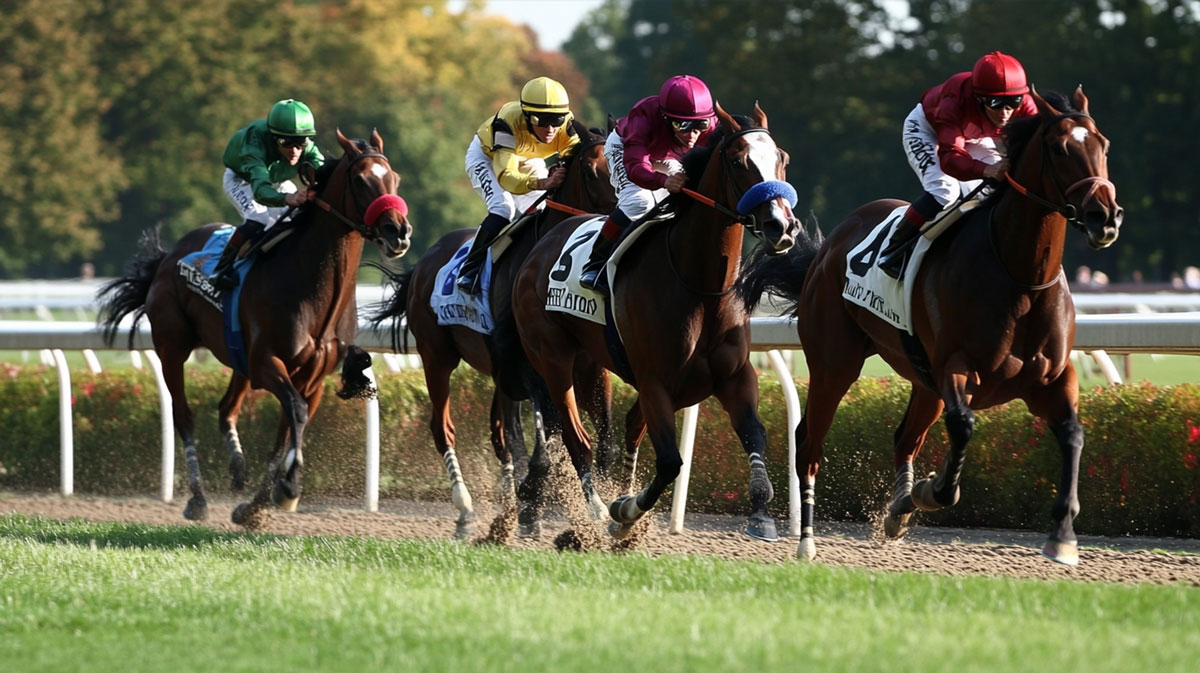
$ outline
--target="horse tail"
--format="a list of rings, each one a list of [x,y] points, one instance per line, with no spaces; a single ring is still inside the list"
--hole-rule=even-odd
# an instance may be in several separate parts
[[[144,230],[139,239],[138,250],[127,264],[126,275],[104,284],[96,294],[100,309],[97,321],[103,332],[104,341],[109,347],[113,344],[120,322],[126,315],[133,313],[134,317],[129,337],[129,349],[133,349],[138,324],[145,314],[145,304],[151,284],[161,263],[168,254],[162,245],[158,228]]]
[[[414,269],[410,269],[400,272],[394,272],[384,266],[368,261],[368,265],[379,269],[386,278],[385,285],[393,290],[391,295],[382,301],[366,307],[367,315],[366,320],[377,332],[385,321],[391,319],[390,332],[391,347],[394,351],[401,352],[407,351],[407,333],[405,322],[401,320],[407,313],[407,296]]]
[[[772,256],[761,246],[757,247],[745,266],[738,282],[738,293],[744,302],[747,312],[752,312],[758,305],[764,293],[770,293],[782,299],[787,314],[793,314],[797,312],[806,274],[823,242],[823,237],[814,215],[810,214],[807,224],[801,229],[792,248],[785,254]]]

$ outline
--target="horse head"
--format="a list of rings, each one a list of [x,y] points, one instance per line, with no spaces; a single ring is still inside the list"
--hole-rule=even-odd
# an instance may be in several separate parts
[[[412,227],[409,221],[407,204],[396,192],[401,177],[391,169],[388,159],[383,153],[383,141],[377,130],[373,130],[369,141],[347,139],[338,128],[337,138],[345,153],[325,184],[319,205],[367,239],[379,245],[386,258],[393,259],[403,256],[411,246]]]
[[[1030,93],[1039,110],[1038,127],[1042,142],[1030,141],[1024,151],[1040,154],[1038,158],[1030,158],[1023,161],[1021,174],[1009,178],[1009,182],[1022,194],[1058,212],[1085,234],[1089,245],[1096,249],[1109,247],[1118,237],[1124,211],[1117,202],[1115,185],[1108,179],[1107,156],[1110,142],[1099,130],[1088,110],[1088,101],[1080,85],[1074,93],[1074,110],[1064,96],[1050,96],[1057,103],[1053,105],[1035,91]],[[1037,184],[1037,191],[1024,189],[1022,185]]]
[[[796,192],[786,181],[786,167],[789,160],[788,154],[777,146],[769,132],[767,115],[756,102],[752,114],[748,117],[736,118],[723,110],[718,103],[715,107],[719,122],[719,143],[715,154],[719,156],[725,177],[723,181],[727,199],[736,204],[740,221],[761,239],[765,250],[772,255],[782,254],[792,247],[802,226],[792,209],[796,202]]]
[[[572,121],[573,129],[581,140],[567,158],[567,173],[563,182],[556,190],[556,200],[573,207],[592,213],[609,213],[617,207],[617,196],[610,180],[610,170],[603,152],[606,136],[600,129],[590,129],[578,121]]]

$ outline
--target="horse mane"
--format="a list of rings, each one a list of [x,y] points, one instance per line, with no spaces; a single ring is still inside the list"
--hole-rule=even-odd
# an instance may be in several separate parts
[[[327,160],[315,170],[314,182],[312,186],[318,195],[322,193],[345,154],[335,160]],[[375,151],[365,139],[356,139],[351,141],[360,152],[371,152]],[[297,222],[304,221],[311,215],[312,209],[307,207],[300,210],[294,218]]]
[[[690,189],[695,189],[707,166],[713,152],[716,148],[726,137],[722,126],[718,125],[717,129],[710,135],[705,145],[695,147],[682,157],[681,162],[685,173],[688,177],[688,182],[686,186]],[[734,120],[739,124],[742,129],[759,128],[750,117],[743,115],[733,115]]]

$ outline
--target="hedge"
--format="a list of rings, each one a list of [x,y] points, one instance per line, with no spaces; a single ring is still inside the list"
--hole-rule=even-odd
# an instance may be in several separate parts
[[[1145,384],[1099,388],[1081,392],[1081,419],[1086,431],[1080,482],[1081,513],[1075,528],[1082,534],[1200,537],[1200,385],[1157,387]],[[1048,530],[1061,459],[1056,443],[1044,422],[1029,415],[1023,403],[1015,402],[979,413],[963,479],[961,503],[940,513],[919,515],[921,524]],[[107,495],[149,495],[158,492],[160,445],[157,390],[150,372],[124,369],[95,374],[85,371],[72,373],[76,491]],[[861,379],[843,400],[829,437],[817,485],[817,510],[819,519],[870,520],[886,506],[892,483],[891,436],[906,407],[909,385],[900,379]],[[58,489],[58,382],[53,368],[4,365],[0,377],[0,489],[53,492]],[[447,479],[430,440],[428,399],[420,370],[380,376],[381,423],[381,498],[448,500]],[[360,497],[364,481],[364,402],[344,402],[333,395],[337,379],[327,380],[325,400],[306,433],[304,486],[308,495]],[[713,399],[702,405],[689,494],[689,511],[742,514],[746,512],[747,462],[724,413]],[[487,497],[500,475],[486,435],[491,382],[467,368],[459,368],[452,384],[458,454],[467,483],[476,497]],[[210,494],[228,494],[227,456],[217,428],[216,408],[228,382],[227,370],[189,370],[188,383],[203,474]],[[760,377],[760,414],[769,434],[768,467],[777,493],[771,508],[782,518],[787,510],[786,408],[779,383],[771,376]],[[252,486],[260,479],[279,418],[279,403],[263,391],[253,391],[245,402],[239,425]],[[939,469],[949,441],[940,422],[931,432],[917,463],[918,474]],[[616,437],[622,436],[624,411],[635,397],[631,388],[614,383]],[[653,463],[652,448],[644,441],[638,476],[645,480]],[[185,493],[186,481],[181,452],[177,461],[176,490]]]

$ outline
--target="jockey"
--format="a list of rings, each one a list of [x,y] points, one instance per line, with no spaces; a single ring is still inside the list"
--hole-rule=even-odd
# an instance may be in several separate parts
[[[1002,180],[1010,164],[1003,155],[1002,130],[1011,120],[1034,116],[1038,112],[1030,97],[1024,68],[1016,58],[995,50],[979,59],[971,72],[959,73],[924,93],[919,104],[911,111],[904,122],[902,141],[909,164],[921,180],[925,192],[908,207],[899,226],[880,255],[878,267],[893,278],[901,277],[910,248],[908,244],[919,235],[921,225],[938,215],[941,210],[975,187],[981,179]]]
[[[459,272],[457,287],[464,292],[473,295],[479,292],[480,271],[490,245],[504,226],[542,195],[544,191],[559,186],[565,178],[565,167],[555,166],[543,177],[547,157],[567,155],[580,141],[571,124],[573,120],[566,90],[560,83],[547,77],[537,77],[524,84],[519,101],[508,102],[494,115],[485,120],[470,143],[466,155],[466,169],[473,187],[488,207],[488,214],[480,225],[468,254]]]
[[[245,221],[231,235],[209,280],[218,290],[229,290],[236,286],[238,281],[233,265],[239,250],[245,242],[256,240],[282,216],[288,207],[299,207],[315,196],[309,189],[299,193],[291,179],[297,175],[301,163],[311,164],[315,168],[324,164],[324,157],[311,139],[316,134],[313,114],[307,105],[294,99],[285,99],[274,104],[266,119],[260,119],[237,131],[226,146],[222,160],[226,167],[223,180],[224,191]]]
[[[605,222],[581,273],[580,284],[595,291],[615,242],[630,224],[641,218],[670,193],[677,193],[685,186],[687,179],[679,159],[699,142],[708,138],[717,125],[712,96],[706,84],[695,76],[677,75],[666,80],[657,95],[644,98],[638,102],[609,135],[604,150],[610,169],[610,180],[617,193],[618,205]]]

